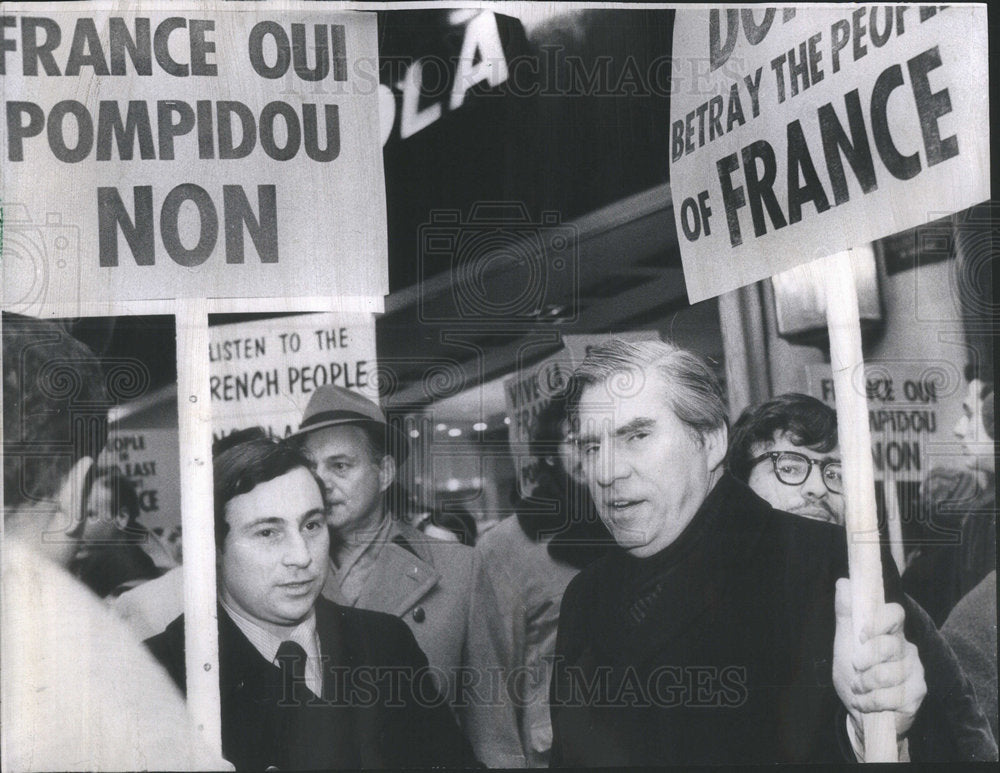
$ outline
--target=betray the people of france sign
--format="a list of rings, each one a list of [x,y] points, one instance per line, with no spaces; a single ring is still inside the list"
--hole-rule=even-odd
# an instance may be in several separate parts
[[[671,188],[689,299],[691,303],[757,281],[802,263],[875,240],[989,199],[989,106],[981,88],[988,82],[985,7],[959,7],[940,14],[934,6],[833,6],[820,8],[678,10],[675,25],[675,59],[698,70],[671,103]]]

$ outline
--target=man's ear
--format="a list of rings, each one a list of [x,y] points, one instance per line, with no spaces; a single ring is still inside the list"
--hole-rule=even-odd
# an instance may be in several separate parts
[[[726,425],[724,424],[719,427],[704,434],[703,439],[704,446],[706,450],[706,458],[709,470],[714,472],[721,466],[725,458],[728,447],[728,431]]]
[[[384,493],[395,479],[396,473],[396,463],[393,457],[387,453],[382,459],[379,466],[379,472],[380,492]]]

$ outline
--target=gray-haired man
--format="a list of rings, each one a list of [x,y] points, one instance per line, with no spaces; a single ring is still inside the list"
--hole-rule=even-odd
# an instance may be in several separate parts
[[[864,757],[861,716],[870,711],[894,711],[898,739],[907,739],[916,758],[941,759],[953,752],[939,736],[934,717],[920,711],[926,690],[917,650],[903,636],[904,614],[899,604],[881,605],[860,646],[853,643],[846,569],[846,548],[842,529],[776,511],[722,468],[727,448],[727,423],[720,385],[709,367],[695,354],[658,341],[633,343],[613,341],[593,349],[574,375],[579,439],[592,498],[619,546],[572,580],[563,598],[552,692],[553,765],[745,764],[750,763],[846,761]],[[898,598],[898,580],[889,576],[890,598]]]

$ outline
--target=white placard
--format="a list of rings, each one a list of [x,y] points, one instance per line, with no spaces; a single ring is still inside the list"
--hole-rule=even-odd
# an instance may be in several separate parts
[[[864,390],[868,404],[868,418],[872,441],[872,455],[876,480],[920,482],[933,466],[935,444],[939,447],[953,438],[951,424],[944,421],[941,414],[953,415],[962,396],[958,387],[963,376],[953,364],[941,361],[922,363],[878,361],[867,364]],[[805,369],[809,393],[833,407],[835,394],[830,365],[807,365]]]
[[[317,388],[330,384],[355,391],[377,401],[379,376],[375,351],[375,324],[373,315],[328,313],[301,315],[213,326],[209,331],[210,388],[213,434],[217,438],[239,429],[260,425],[277,437],[284,437],[297,430],[307,403]]]
[[[989,122],[986,6],[842,6],[822,7],[677,10],[674,31],[674,92],[671,99],[670,178],[674,213],[690,303],[694,303],[811,261],[906,229],[989,199]]]
[[[0,133],[3,168],[3,305],[8,310],[39,316],[55,304],[62,313],[94,303],[194,297],[213,298],[335,295],[381,297],[388,291],[385,195],[379,139],[377,43],[375,14],[335,12],[313,3],[217,3],[5,4],[0,53],[4,117]]]

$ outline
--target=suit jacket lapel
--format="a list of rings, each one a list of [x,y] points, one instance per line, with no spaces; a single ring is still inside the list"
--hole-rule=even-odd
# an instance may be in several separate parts
[[[289,753],[286,720],[276,707],[282,688],[280,670],[266,661],[246,638],[236,625],[220,607],[218,611],[220,644],[220,681],[222,701],[223,733],[223,748],[225,755],[239,767],[263,767],[269,765],[285,766]]]
[[[321,730],[324,736],[322,742],[339,761],[338,767],[355,768],[368,766],[365,761],[365,751],[379,741],[370,717],[371,711],[364,708],[352,706],[350,691],[345,695],[345,683],[350,686],[350,678],[337,678],[333,674],[351,673],[365,663],[360,653],[354,651],[349,647],[344,633],[341,610],[321,598],[316,603],[316,623],[322,652],[324,676],[323,697],[326,707],[318,709],[320,715],[330,719]],[[335,709],[328,708],[331,704],[339,707]]]
[[[394,521],[385,541],[379,548],[367,585],[361,593],[356,604],[350,604],[341,592],[335,569],[332,563],[322,591],[324,598],[337,604],[386,613],[401,617],[431,591],[441,581],[441,574],[434,566],[429,553],[421,546],[421,541],[426,538],[418,531]]]
[[[236,691],[251,688],[255,698],[263,698],[265,694],[275,693],[281,689],[280,670],[265,660],[220,606],[218,612],[220,640],[220,681],[224,690]]]
[[[376,566],[371,576],[372,580],[362,593],[357,606],[361,608],[384,612],[398,616],[402,616],[430,592],[441,581],[441,574],[430,561],[425,551],[421,550],[420,540],[424,538],[422,534],[413,530],[409,530],[394,522],[387,542],[383,545],[376,561]]]

